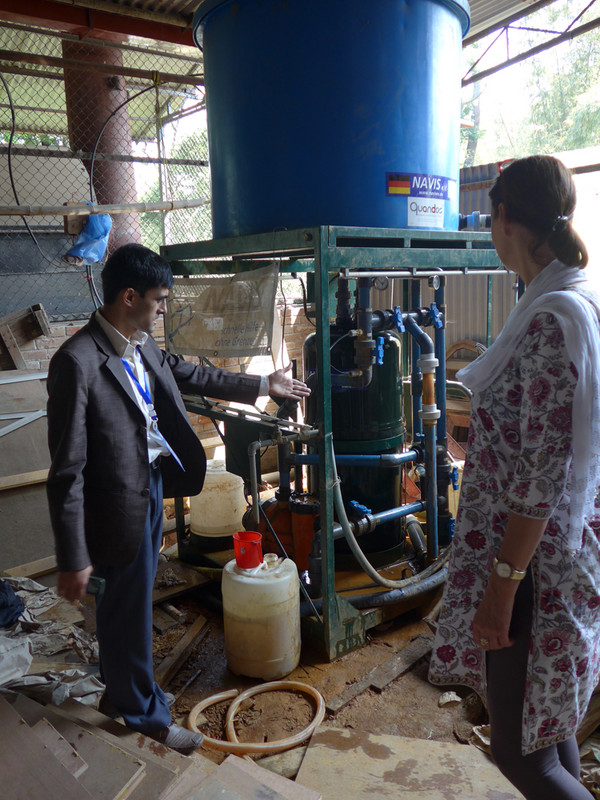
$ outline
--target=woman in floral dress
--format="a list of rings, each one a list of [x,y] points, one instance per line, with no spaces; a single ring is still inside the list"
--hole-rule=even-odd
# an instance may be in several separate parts
[[[499,768],[528,800],[589,800],[590,795],[579,781],[579,759],[575,733],[597,682],[600,666],[600,518],[597,500],[600,472],[600,303],[586,280],[587,250],[571,226],[576,194],[570,173],[558,160],[543,155],[514,161],[501,172],[492,190],[492,238],[501,261],[522,278],[527,288],[495,343],[458,376],[473,392],[471,421],[456,529],[441,615],[431,660],[430,679],[439,684],[462,684],[474,688],[486,702],[490,717],[492,754]]]

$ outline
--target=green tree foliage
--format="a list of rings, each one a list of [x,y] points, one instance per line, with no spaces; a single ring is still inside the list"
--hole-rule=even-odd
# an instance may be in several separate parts
[[[187,164],[175,165],[163,167],[163,197],[160,196],[160,185],[158,180],[143,197],[142,202],[150,202],[168,198],[180,200],[195,198],[205,198],[208,202],[201,207],[171,211],[165,214],[163,232],[163,222],[161,213],[148,212],[140,214],[143,241],[146,246],[156,249],[163,243],[176,243],[209,239],[211,235],[210,180],[208,167]],[[184,138],[174,146],[169,154],[169,158],[202,161],[208,161],[207,130],[201,129]]]
[[[464,166],[536,153],[552,153],[589,147],[600,143],[600,29],[595,29],[554,47],[477,84],[465,86],[462,116],[474,125],[462,131],[462,160]],[[574,18],[581,9],[575,2],[555,2],[519,22],[509,36],[511,56],[529,49],[565,31],[572,23],[574,28],[593,17],[593,8],[573,24]],[[478,114],[480,93],[487,91],[493,80],[495,94],[508,98],[525,93],[526,101],[521,119],[507,120],[499,107],[492,117]],[[483,70],[506,57],[505,37],[501,37],[474,70]],[[490,43],[491,38],[465,49],[465,60],[468,65],[475,63]]]
[[[44,133],[26,133],[17,131],[14,136],[12,142],[14,146],[20,145],[41,146],[51,146],[58,147],[65,144],[63,137]],[[0,132],[0,143],[4,144],[8,144],[10,137],[10,132],[6,130]]]
[[[600,105],[600,33],[596,30],[556,48],[552,60],[548,59],[543,65],[541,59],[534,61],[529,90],[531,101],[531,112],[527,127],[525,143],[532,152],[544,152],[572,150],[597,144],[599,139]]]

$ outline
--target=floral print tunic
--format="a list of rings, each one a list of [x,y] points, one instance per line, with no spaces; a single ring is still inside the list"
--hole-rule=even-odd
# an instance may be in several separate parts
[[[433,683],[467,685],[486,698],[485,654],[472,639],[471,623],[487,586],[493,559],[500,547],[509,511],[531,518],[550,520],[531,563],[534,586],[534,607],[523,715],[522,754],[566,740],[574,733],[585,712],[600,670],[600,549],[595,533],[600,532],[600,519],[594,518],[582,531],[581,549],[574,553],[567,548],[569,488],[571,477],[571,404],[578,375],[568,357],[561,329],[551,313],[537,313],[503,374],[473,398],[470,427],[459,508],[442,609],[431,660],[430,677]]]

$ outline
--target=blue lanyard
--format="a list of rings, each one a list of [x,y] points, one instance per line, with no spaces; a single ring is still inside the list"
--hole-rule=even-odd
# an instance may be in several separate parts
[[[141,386],[129,363],[123,358],[121,360],[128,374],[131,378],[140,395],[147,405],[150,416],[154,424],[153,428],[157,434],[162,440],[167,448],[182,470],[185,471],[181,461],[162,433],[159,430],[157,422],[158,418],[153,404],[148,383],[147,375],[144,370],[145,388]]]
[[[129,363],[122,357],[122,362],[126,370],[133,381],[139,393],[149,408],[150,415],[153,420],[157,420],[158,418],[155,411],[150,393],[147,377],[144,371],[145,388],[141,386]]]

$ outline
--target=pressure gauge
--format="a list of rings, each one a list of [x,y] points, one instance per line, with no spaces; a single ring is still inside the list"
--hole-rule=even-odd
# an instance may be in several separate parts
[[[384,276],[378,276],[373,279],[373,288],[380,290],[386,290],[389,285],[389,279]]]

